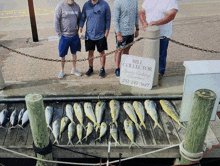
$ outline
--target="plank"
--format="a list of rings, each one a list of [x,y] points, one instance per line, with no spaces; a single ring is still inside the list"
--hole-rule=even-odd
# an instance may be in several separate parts
[[[179,137],[181,142],[184,140],[185,140],[185,136],[186,130],[185,128],[181,128],[178,132],[179,126],[177,123],[178,122],[175,122],[172,118],[172,121],[173,125],[174,125]],[[180,114],[181,102],[183,101],[179,100],[174,100],[176,101],[171,101],[172,105],[173,104],[176,111],[178,115]],[[187,122],[183,122],[185,123],[181,123],[186,127],[187,127]]]
[[[15,142],[17,137],[18,131],[18,127],[14,128],[13,128],[9,130],[8,129],[7,139],[5,141],[5,146],[14,145],[15,145]],[[24,103],[16,103],[11,107],[15,107],[11,109],[19,111],[24,108]],[[8,126],[11,127],[11,124]]]
[[[219,142],[215,135],[210,126],[209,125],[207,132],[205,140],[207,142],[211,142],[213,146],[214,145],[217,145]]]
[[[23,130],[22,128],[18,128],[17,136],[15,141],[15,145],[18,146],[22,145],[26,145],[27,137],[28,139],[29,125],[29,121],[28,124],[24,126]],[[24,103],[23,107],[26,109],[26,105]],[[22,110],[18,110],[19,112]]]
[[[178,135],[176,130],[175,129],[175,125],[174,127],[171,119],[164,111],[163,111],[161,107],[160,106],[160,111],[158,111],[159,114],[161,118],[159,119],[162,121],[163,125],[164,132],[167,136],[169,143],[172,145],[180,143],[180,139]],[[157,103],[158,105],[160,104],[158,103]]]
[[[6,137],[7,132],[8,131],[3,128],[0,128],[0,139],[1,137],[0,141],[0,145],[3,145]],[[7,109],[7,104],[3,103],[0,103],[0,111],[4,110],[2,109]]]
[[[220,127],[220,120],[218,116],[216,116],[215,121],[210,121],[210,126],[215,135],[219,142],[220,142],[220,129],[219,131]]]

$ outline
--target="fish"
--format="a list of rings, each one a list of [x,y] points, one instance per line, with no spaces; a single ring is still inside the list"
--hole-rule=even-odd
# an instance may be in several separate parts
[[[69,104],[67,104],[65,109],[66,113],[66,115],[70,120],[71,122],[75,123],[73,117],[73,107]]]
[[[124,122],[124,126],[125,132],[128,137],[131,141],[131,143],[129,147],[129,150],[133,144],[134,145],[135,145],[139,147],[140,148],[138,144],[134,142],[134,135],[133,122],[129,119],[125,119]]]
[[[17,125],[19,126],[23,129],[25,124],[29,121],[28,110],[26,110],[23,114],[21,121],[21,125]]]
[[[63,117],[61,120],[61,125],[60,129],[59,140],[61,138],[61,134],[62,134],[66,127],[69,123],[70,121],[68,117]]]
[[[120,105],[119,101],[115,100],[111,100],[109,103],[111,116],[112,118],[112,122],[110,124],[114,123],[116,126],[117,127],[118,127],[117,120],[119,116]]]
[[[8,114],[8,110],[7,109],[3,109],[0,114],[0,121],[1,125],[0,128],[4,128],[5,130],[5,127],[2,127],[5,125],[7,118]]]
[[[145,100],[144,104],[147,114],[149,114],[152,119],[153,119],[155,123],[154,122],[154,126],[153,130],[154,129],[158,126],[161,130],[163,130],[161,126],[158,121],[158,116],[156,108],[156,103],[154,101],[150,100]]]
[[[110,129],[110,133],[112,137],[115,141],[115,148],[117,143],[119,146],[120,144],[118,141],[118,132],[115,124],[112,124]]]
[[[53,111],[53,107],[49,106],[48,105],[45,109],[45,117],[47,125],[47,129],[48,127],[52,132],[52,128],[51,125],[50,125],[52,121]]]
[[[100,129],[100,134],[99,138],[98,138],[94,141],[98,140],[101,141],[101,139],[105,134],[107,130],[107,125],[104,121],[103,123],[102,121]]]
[[[20,124],[22,120],[23,115],[26,110],[24,108],[19,112],[18,119],[18,124]]]
[[[93,111],[92,104],[88,102],[85,102],[84,105],[84,110],[87,117],[94,123],[94,128],[97,124],[95,115]]]
[[[55,140],[53,144],[57,143],[57,145],[59,145],[59,141],[58,141],[60,130],[60,121],[59,120],[55,120],[53,123],[52,128],[52,132],[54,136]]]
[[[10,122],[12,126],[8,129],[16,128],[15,127],[16,123],[17,125],[18,119],[18,111],[16,110],[14,110],[11,115],[10,118]]]
[[[138,123],[137,117],[135,113],[134,106],[133,108],[132,104],[125,102],[124,101],[123,107],[125,111],[132,121],[135,123],[137,130],[141,129],[140,125]]]
[[[53,107],[49,106],[48,105],[45,109],[45,117],[48,129],[49,128],[52,132],[52,127],[50,125],[52,120],[53,112]]]
[[[90,122],[88,122],[88,126],[87,124],[86,128],[87,126],[86,135],[83,139],[84,140],[85,138],[86,142],[88,137],[92,132],[94,127],[92,123]]]
[[[167,114],[168,115],[173,119],[179,124],[179,128],[178,130],[183,127],[184,129],[185,127],[180,123],[178,114],[176,113],[175,109],[171,103],[169,101],[165,100],[161,100],[159,101],[162,107],[162,108]]]
[[[138,116],[141,123],[140,122],[140,126],[143,126],[146,130],[146,126],[144,122],[145,120],[145,112],[144,107],[141,102],[135,101],[133,102],[133,106],[137,115]]]
[[[83,124],[84,117],[83,112],[83,108],[81,104],[76,102],[77,103],[74,103],[73,109],[74,107],[75,114],[78,120],[85,130],[86,128]]]
[[[96,121],[97,119],[96,132],[97,132],[100,127],[100,122],[101,124],[103,114],[106,106],[106,103],[104,102],[99,101],[96,105],[95,109]]]
[[[69,145],[73,145],[72,139],[73,139],[75,132],[76,124],[72,122],[68,125],[68,140],[69,140],[67,144],[67,145],[71,144]]]
[[[82,136],[83,128],[81,124],[77,124],[77,135],[79,140],[76,144],[80,143],[81,145],[82,143]]]

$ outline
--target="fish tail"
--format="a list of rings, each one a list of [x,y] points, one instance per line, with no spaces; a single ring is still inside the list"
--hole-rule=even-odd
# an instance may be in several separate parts
[[[118,127],[117,121],[114,121],[114,122],[116,126],[117,129]]]
[[[72,145],[73,147],[73,143],[70,139],[67,144],[68,145]]]
[[[47,127],[52,131],[52,127],[48,125]]]
[[[86,136],[81,140],[84,140],[84,138],[87,142],[87,136]]]
[[[58,146],[59,144],[59,143],[57,139],[56,138],[53,144],[57,143]]]
[[[142,130],[140,125],[137,123],[135,123],[135,125],[138,131],[139,129]]]
[[[79,142],[82,146],[82,141],[80,140],[75,144],[79,144]]]
[[[21,129],[24,129],[22,125],[18,125],[18,127],[21,127]]]
[[[143,122],[141,122],[140,126],[142,126],[146,129],[147,129],[145,123]]]
[[[117,143],[120,147],[121,145],[117,140],[115,143],[115,147]]]
[[[101,124],[97,123],[96,128],[96,133],[100,127],[100,125]]]
[[[154,129],[158,126],[161,130],[163,130],[161,126],[158,122],[155,122],[154,126],[153,130]]]
[[[96,141],[98,140],[101,141],[101,137],[100,137],[95,140]]]
[[[0,128],[7,129],[1,125]]]
[[[186,129],[185,125],[184,127],[179,121],[179,125],[178,130],[179,132],[181,128],[185,128]]]
[[[18,128],[15,126],[10,127],[8,130],[10,130],[14,128]]]
[[[86,125],[85,127],[82,123],[83,128],[86,130]]]

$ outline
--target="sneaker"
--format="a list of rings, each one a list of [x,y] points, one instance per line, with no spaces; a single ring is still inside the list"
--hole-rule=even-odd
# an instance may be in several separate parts
[[[120,78],[120,68],[118,68],[115,70],[115,74],[116,78]]]
[[[82,74],[77,70],[73,70],[75,71],[71,71],[71,74],[73,74],[77,76],[82,76]]]
[[[93,67],[89,66],[89,70],[84,74],[89,77],[93,72]]]
[[[64,76],[65,75],[64,72],[61,71],[58,76],[58,78],[62,79]]]
[[[102,67],[100,70],[99,76],[100,78],[104,78],[105,76],[105,69]]]

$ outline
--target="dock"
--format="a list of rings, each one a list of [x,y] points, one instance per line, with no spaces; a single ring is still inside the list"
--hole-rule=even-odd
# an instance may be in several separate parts
[[[145,111],[145,124],[147,128],[138,131],[134,124],[135,141],[140,147],[133,145],[129,150],[129,146],[131,142],[125,133],[123,126],[123,122],[128,117],[123,108],[123,103],[126,102],[134,103],[130,100],[126,101],[119,100],[121,105],[118,121],[118,132],[119,138],[118,138],[120,145],[115,146],[113,139],[111,137],[111,158],[118,158],[120,153],[125,157],[130,157],[171,146],[180,144],[184,139],[186,129],[182,128],[179,130],[179,125],[164,112],[161,107],[158,100],[153,100],[156,101],[159,120],[159,124],[162,126],[163,130],[158,127],[154,128],[154,122],[149,115]],[[62,137],[59,141],[59,146],[53,146],[53,158],[106,158],[107,156],[110,128],[108,124],[108,130],[102,138],[100,142],[95,140],[100,135],[94,129],[92,133],[88,138],[87,141],[83,140],[81,145],[75,145],[78,140],[76,132],[73,141],[74,146],[67,145],[68,141],[68,133],[67,129],[62,133]],[[0,128],[0,146],[32,156],[35,156],[33,149],[33,141],[29,122],[23,129],[19,127],[13,129],[7,130]],[[207,132],[206,141],[212,142],[212,146],[219,144],[220,138],[220,134],[219,130],[220,126],[220,120],[217,115],[215,121],[211,121]],[[77,101],[72,101],[44,101],[45,106],[52,106],[54,110],[53,120],[60,119],[65,116],[65,107],[67,103],[72,105]],[[180,158],[179,147],[175,146],[175,147],[159,152],[153,154],[140,156],[146,158]],[[23,108],[25,108],[25,102],[9,102],[7,103],[0,103],[0,110],[7,108],[9,112],[9,116],[15,108],[19,111]],[[111,118],[109,104],[109,100],[103,100],[107,105],[102,120],[107,124],[111,123]],[[0,158],[22,158],[22,157],[0,149]],[[209,152],[206,158],[216,158],[220,157],[220,148],[218,147]],[[181,100],[170,100],[174,106],[178,114],[180,114]],[[54,141],[54,137],[51,131],[48,128],[48,136],[53,144]],[[84,125],[86,126],[88,122],[92,122],[84,115]],[[11,128],[9,120],[8,120],[5,126],[7,129]],[[95,109],[95,104],[99,101],[90,101]],[[78,124],[79,122],[74,115],[74,123]],[[83,137],[85,136],[86,132],[84,129],[83,133]],[[143,104],[144,104],[144,100],[138,100]],[[88,101],[82,101],[81,104]],[[182,123],[186,126],[187,126],[187,123]]]

